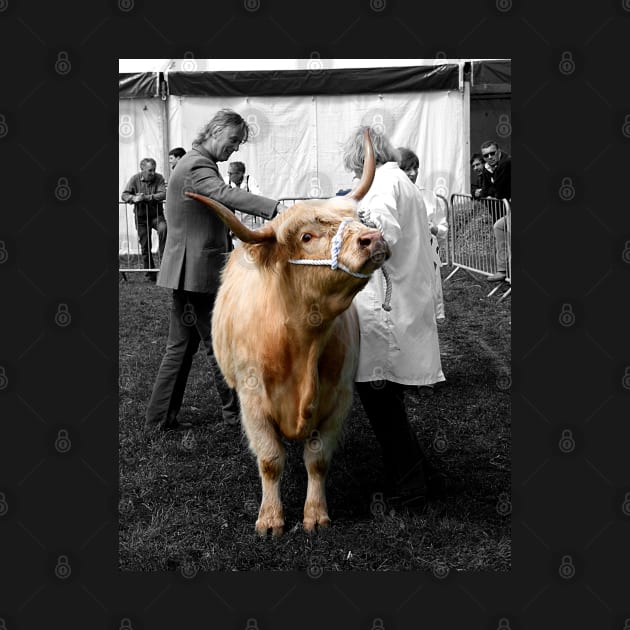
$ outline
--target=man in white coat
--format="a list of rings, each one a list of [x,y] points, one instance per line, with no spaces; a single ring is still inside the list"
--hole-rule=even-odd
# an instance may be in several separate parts
[[[429,495],[438,492],[445,479],[430,467],[407,417],[404,398],[405,386],[429,385],[445,380],[441,366],[433,285],[434,269],[426,210],[420,191],[397,165],[398,153],[385,136],[370,129],[376,163],[376,172],[373,184],[359,206],[360,214],[379,228],[390,246],[392,254],[385,266],[391,280],[391,310],[387,310],[385,274],[374,273],[366,287],[353,299],[358,311],[361,336],[359,366],[356,378],[356,389],[383,453],[385,473],[385,493],[390,505],[417,509],[423,508]],[[360,127],[349,139],[344,148],[343,162],[346,169],[356,174],[362,171],[364,158],[363,147],[364,127]]]

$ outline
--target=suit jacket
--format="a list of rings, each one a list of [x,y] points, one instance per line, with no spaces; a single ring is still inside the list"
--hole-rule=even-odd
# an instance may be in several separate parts
[[[181,289],[193,292],[212,293],[218,290],[221,272],[226,260],[226,255],[232,247],[227,227],[207,206],[184,195],[185,190],[207,196],[234,210],[242,211],[269,219],[273,217],[278,201],[226,186],[219,172],[216,162],[203,147],[196,145],[180,159],[171,175],[167,192],[166,205],[167,235],[163,257],[156,285],[172,289]]]
[[[506,199],[511,200],[511,157],[503,152],[493,172],[491,173],[484,169],[482,183],[482,197],[488,196],[495,197],[499,199]]]

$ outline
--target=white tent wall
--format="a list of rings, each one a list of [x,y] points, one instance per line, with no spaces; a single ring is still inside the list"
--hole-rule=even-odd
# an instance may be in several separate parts
[[[419,184],[445,196],[466,190],[467,151],[464,118],[466,109],[462,90],[413,93],[375,94],[332,96],[279,96],[235,98],[170,96],[168,100],[169,147],[182,146],[188,150],[196,134],[220,108],[227,107],[240,113],[251,126],[250,139],[229,160],[245,162],[248,172],[258,183],[263,194],[272,198],[322,196],[333,196],[340,189],[350,188],[353,175],[344,170],[342,163],[341,145],[359,124],[368,124],[383,129],[395,146],[407,146],[418,154],[420,162]],[[219,170],[226,175],[228,163],[220,163]]]
[[[148,99],[119,99],[119,202],[121,194],[132,175],[140,171],[139,162],[146,157],[152,157],[157,163],[156,171],[168,178],[168,164],[164,164],[164,141],[165,135],[163,111],[163,102],[156,98]],[[139,253],[139,248],[132,206],[119,204],[119,232],[120,254],[127,253],[127,242],[131,253]],[[157,251],[158,240],[156,232],[152,229],[152,251]]]

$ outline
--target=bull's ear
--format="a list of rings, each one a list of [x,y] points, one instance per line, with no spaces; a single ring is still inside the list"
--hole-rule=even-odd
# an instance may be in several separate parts
[[[234,234],[240,240],[245,243],[260,243],[265,241],[274,240],[276,236],[273,225],[267,223],[258,230],[251,230],[237,219],[234,213],[221,203],[200,194],[185,191],[185,195],[197,200],[211,208]]]
[[[375,159],[371,140],[368,127],[364,133],[364,163],[362,176],[356,188],[345,196],[360,201],[365,195],[371,187],[375,173]]]

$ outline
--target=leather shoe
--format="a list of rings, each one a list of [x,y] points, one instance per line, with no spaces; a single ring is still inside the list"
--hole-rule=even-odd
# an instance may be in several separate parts
[[[505,272],[498,272],[488,277],[487,280],[489,282],[497,282],[505,280],[506,276]]]

